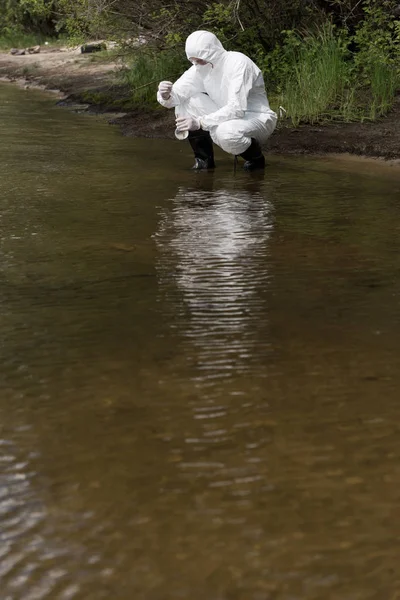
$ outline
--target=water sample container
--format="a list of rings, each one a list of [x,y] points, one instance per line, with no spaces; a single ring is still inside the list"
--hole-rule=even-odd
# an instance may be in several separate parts
[[[184,140],[188,138],[189,132],[187,131],[178,131],[176,128],[175,133],[175,137],[179,140]]]

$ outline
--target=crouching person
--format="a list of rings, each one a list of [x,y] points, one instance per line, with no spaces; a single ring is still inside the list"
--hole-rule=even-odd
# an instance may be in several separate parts
[[[187,38],[185,47],[187,58],[193,65],[174,83],[165,80],[159,84],[157,96],[158,102],[168,108],[175,107],[177,136],[188,131],[188,139],[194,152],[195,159],[194,170],[214,169],[213,142],[230,154],[243,157],[245,171],[265,168],[265,160],[261,147],[273,132],[276,126],[277,115],[270,109],[262,73],[252,60],[242,53],[226,51],[216,36],[208,31],[196,31]]]

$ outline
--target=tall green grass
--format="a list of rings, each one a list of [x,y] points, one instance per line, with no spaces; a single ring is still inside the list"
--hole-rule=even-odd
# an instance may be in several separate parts
[[[377,61],[369,70],[357,68],[343,41],[329,23],[315,33],[308,34],[286,59],[288,63],[286,71],[287,75],[281,86],[282,90],[278,98],[279,103],[287,110],[286,115],[296,127],[300,122],[314,123],[333,119],[342,121],[373,120],[389,111],[392,106],[396,92],[400,87],[399,71],[384,61]]]
[[[52,42],[50,39],[43,36],[18,32],[4,32],[0,34],[0,50],[8,50],[12,48],[17,48],[21,49],[30,47],[38,45],[43,45],[47,41],[54,44],[54,39]]]
[[[292,55],[292,63],[287,81],[284,86],[280,101],[295,126],[302,121],[313,123],[325,117],[332,107],[342,103],[346,86],[349,71],[341,41],[333,35],[332,27],[326,26],[319,31],[304,38],[303,42]],[[349,106],[350,99],[347,95],[347,111],[352,110]]]
[[[158,83],[163,80],[175,81],[182,72],[190,65],[183,55],[168,51],[157,53],[152,53],[140,52],[128,62],[128,67],[121,72],[122,76],[124,82],[129,85],[132,91],[132,98],[135,103],[153,106],[157,105],[156,98],[156,92]]]
[[[372,97],[369,109],[369,119],[374,120],[378,117],[387,113],[392,106],[396,92],[400,87],[400,77],[398,72],[392,65],[377,62],[370,70],[370,84]]]

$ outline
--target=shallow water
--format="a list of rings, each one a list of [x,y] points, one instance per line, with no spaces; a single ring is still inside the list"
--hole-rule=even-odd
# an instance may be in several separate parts
[[[69,113],[41,94],[1,86],[0,91],[0,533],[0,600],[72,599],[161,600],[394,600],[399,597],[400,403],[400,176],[397,170],[309,158],[269,158],[266,175],[233,174],[232,161],[220,152],[216,174],[190,173],[191,156],[186,143],[123,138],[117,130],[94,118]]]

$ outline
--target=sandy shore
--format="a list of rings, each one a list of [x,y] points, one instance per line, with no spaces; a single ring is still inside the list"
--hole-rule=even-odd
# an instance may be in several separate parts
[[[41,49],[40,53],[21,56],[15,56],[8,53],[0,53],[0,75],[3,80],[18,82],[26,87],[39,86],[48,89],[58,90],[60,94],[66,96],[74,93],[78,94],[90,90],[94,90],[106,85],[111,85],[115,78],[115,73],[119,66],[116,62],[103,62],[93,61],[93,55],[81,53],[79,48],[50,48]]]
[[[120,127],[124,135],[143,137],[172,138],[174,127],[174,111],[146,109],[123,110],[123,100],[129,96],[129,91],[123,86],[118,78],[118,73],[123,64],[117,61],[100,61],[92,54],[83,54],[78,49],[44,47],[39,54],[16,56],[6,53],[0,53],[0,78],[27,87],[39,87],[56,92],[58,99],[62,99],[67,104],[84,103],[89,111],[114,113],[110,121]],[[391,161],[392,166],[400,157],[400,96],[398,96],[393,110],[388,116],[373,123],[327,124],[315,126],[303,125],[296,128],[287,127],[282,121],[264,150],[276,154],[346,154],[380,158]],[[116,112],[125,114],[115,117]]]

